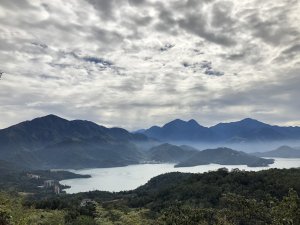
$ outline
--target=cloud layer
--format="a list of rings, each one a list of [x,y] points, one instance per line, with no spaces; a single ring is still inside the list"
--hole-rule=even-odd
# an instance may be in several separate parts
[[[287,125],[300,125],[299,111],[300,79],[300,4],[298,0],[249,0],[245,1],[195,0],[170,0],[166,1],[148,0],[52,0],[2,0],[0,4],[0,71],[5,72],[0,82],[0,129],[25,119],[52,113],[71,119],[78,118],[91,120],[107,126],[120,126],[130,129],[145,127],[155,124],[159,125],[175,118],[189,119],[194,118],[204,125],[212,125],[220,121],[227,121],[251,117],[271,123]]]

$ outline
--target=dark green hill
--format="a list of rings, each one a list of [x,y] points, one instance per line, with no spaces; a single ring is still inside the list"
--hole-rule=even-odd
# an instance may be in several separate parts
[[[154,210],[159,210],[180,203],[181,206],[187,204],[196,207],[203,207],[218,206],[220,203],[220,198],[227,193],[232,193],[259,200],[270,199],[270,196],[280,198],[288,193],[290,187],[300,193],[300,181],[298,178],[300,175],[300,169],[282,169],[284,170],[275,169],[265,170],[257,172],[249,172],[236,170],[229,172],[225,169],[219,169],[218,171],[203,173],[204,174],[176,173],[169,173],[152,178],[148,183],[133,191],[135,197],[129,199],[131,205],[135,207],[146,206]]]
[[[176,165],[176,167],[188,167],[193,166],[210,164],[211,163],[223,165],[246,165],[252,167],[262,167],[267,166],[270,164],[274,163],[274,159],[265,159],[250,155],[240,151],[236,151],[228,148],[218,148],[216,149],[209,149],[201,151],[196,153],[191,156],[187,160],[183,160],[183,161]]]
[[[95,138],[79,140],[71,140],[73,139],[66,140],[57,144],[51,145],[41,150],[36,152],[36,154],[43,163],[40,168],[64,168],[68,169],[71,168],[73,169],[88,168],[111,167],[124,166],[132,164],[137,164],[143,159],[143,155],[137,148],[133,143],[120,141],[108,141]]]
[[[265,167],[274,162],[274,159],[265,159],[250,155],[240,151],[236,151],[228,148],[209,149],[201,151],[186,145],[182,146],[177,146],[169,144],[164,144],[151,148],[148,153],[148,158],[150,161],[161,162],[174,163],[178,164],[174,167],[187,167],[201,165],[206,165],[211,163],[223,165],[247,165],[253,167]]]
[[[151,148],[148,153],[148,159],[151,161],[159,162],[176,163],[181,162],[181,161],[186,159],[197,152],[197,150],[191,150],[182,148],[178,146],[165,143],[166,144],[164,144]]]
[[[118,224],[171,225],[175,224],[194,225],[204,224],[219,225],[269,225],[300,224],[300,201],[299,197],[300,189],[300,169],[273,169],[256,172],[240,171],[236,169],[230,172],[224,168],[219,170],[200,174],[178,173],[169,173],[152,178],[148,183],[132,191],[114,193],[98,191],[74,194],[42,199],[32,198],[26,202],[26,206],[43,210],[63,210],[66,214],[65,218],[66,224],[95,224],[100,221],[104,224]],[[87,215],[90,219],[90,223],[85,222],[77,223],[82,217]],[[91,205],[81,206],[86,200],[90,201]]]
[[[266,157],[283,158],[300,158],[300,150],[298,149],[287,146],[282,146],[274,150],[265,152],[261,152],[253,153],[253,155],[260,157]]]
[[[141,154],[135,144],[148,144],[151,142],[144,134],[133,134],[121,128],[107,128],[88,121],[78,120],[69,121],[54,115],[47,116],[28,121],[0,130],[0,159],[13,162],[18,162],[20,165],[36,169],[43,168],[71,168],[94,167],[103,167],[122,166],[130,164],[137,163],[141,160]]]

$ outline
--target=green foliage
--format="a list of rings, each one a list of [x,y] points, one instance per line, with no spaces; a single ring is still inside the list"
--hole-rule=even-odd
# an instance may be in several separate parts
[[[205,207],[218,207],[223,194],[233,193],[234,194],[244,196],[249,199],[255,199],[259,201],[267,201],[270,197],[281,200],[288,192],[291,187],[298,193],[300,193],[300,169],[272,169],[264,171],[254,172],[238,171],[230,172],[223,169],[217,171],[200,174],[189,174],[173,173],[162,175],[152,179],[145,185],[130,193],[135,195],[127,199],[130,207],[147,207],[154,211],[159,211],[179,201],[192,206]]]
[[[279,204],[272,208],[273,222],[273,224],[278,225],[296,225],[300,224],[300,199],[296,191],[295,191],[291,189],[289,192],[288,196],[284,197],[282,201]]]
[[[70,225],[68,224],[73,225],[97,225],[97,224],[93,218],[88,216],[78,216],[76,219],[71,221],[72,222],[68,221],[67,220],[66,225]]]
[[[248,199],[242,196],[234,194],[228,194],[223,196],[221,200],[223,205],[222,210],[218,210],[218,217],[224,218],[232,224],[236,224],[251,225],[255,224],[258,225],[271,224],[271,219],[272,217],[270,212],[270,208],[267,207],[264,202],[257,201],[256,199]]]
[[[52,211],[41,210],[28,208],[22,205],[23,197],[18,195],[14,195],[0,192],[0,225],[63,225],[64,223],[63,217],[65,212],[56,210]]]
[[[172,173],[156,177],[145,185],[133,191],[114,193],[96,191],[71,195],[47,196],[41,197],[40,195],[24,197],[17,194],[0,192],[0,225],[131,225],[300,225],[300,200],[298,194],[300,190],[300,169],[279,170],[275,169],[257,172],[248,172],[236,170],[230,172],[224,168],[217,171],[201,174],[194,174]],[[85,204],[81,204],[83,199],[91,199]]]
[[[0,210],[0,225],[9,225],[10,223],[11,218],[9,212],[8,212],[4,209],[1,207]]]
[[[273,202],[273,201],[260,202],[254,199],[248,199],[242,196],[231,194],[224,195],[222,198],[222,207],[214,209],[212,208],[202,208],[187,206],[176,205],[166,209],[158,219],[158,223],[161,225],[207,225],[211,224],[218,225],[298,225],[300,221],[300,209],[299,198],[296,192],[290,189],[289,196],[284,197],[282,201]]]
[[[115,209],[106,209],[102,207],[98,206],[97,209],[97,215],[95,219],[97,222],[97,224],[110,225],[144,225],[151,224],[153,221],[147,217],[148,210],[142,209],[129,209],[125,210]]]
[[[214,210],[209,209],[195,208],[188,206],[183,206],[177,205],[171,207],[164,211],[162,215],[158,218],[158,224],[163,225],[202,225],[211,224],[215,222],[214,215]]]

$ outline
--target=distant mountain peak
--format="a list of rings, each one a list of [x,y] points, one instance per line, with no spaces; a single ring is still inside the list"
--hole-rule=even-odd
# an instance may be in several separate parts
[[[241,120],[242,121],[256,121],[258,120],[248,117]]]
[[[187,123],[183,120],[179,119],[175,119],[166,124],[164,125],[177,123],[179,124],[180,123]]]
[[[152,127],[149,129],[145,130],[144,134],[145,134],[149,137],[164,141],[177,140],[175,141],[184,140],[192,141],[203,140],[213,140],[214,137],[212,132],[206,127],[199,125],[197,121],[192,119],[188,121],[185,121],[180,119],[176,119],[172,121],[168,123],[167,123],[161,127]]]
[[[249,123],[255,123],[264,124],[264,123],[255,119],[250,118],[246,118],[238,122]]]
[[[200,124],[196,121],[197,120],[191,119],[187,122],[190,124],[193,124],[198,125]]]
[[[65,120],[66,122],[66,119],[65,119],[53,114],[48,114],[48,115],[40,117],[33,119],[34,120]]]
[[[60,117],[53,114],[50,114],[45,116],[36,118],[30,121],[26,121],[24,124],[32,126],[36,126],[43,127],[48,129],[53,128],[56,126],[60,126],[60,127],[64,126],[68,123],[71,122],[65,119]]]
[[[180,126],[192,126],[201,127],[201,126],[196,120],[192,119],[188,120],[190,121],[185,121],[180,119],[176,119],[170,122],[165,124],[163,127],[166,127],[171,125]]]
[[[158,129],[162,128],[156,125],[155,125],[151,127],[150,126],[149,130],[154,129]],[[145,131],[147,131],[146,129]]]
[[[44,116],[42,116],[46,118],[47,117],[52,118],[50,117],[55,118],[62,118],[54,114],[49,114]]]
[[[220,123],[216,125],[211,127],[212,128],[224,127],[235,126],[243,126],[251,128],[256,127],[260,127],[271,126],[267,124],[262,122],[255,119],[250,118],[246,118],[239,121],[230,122],[224,123]]]

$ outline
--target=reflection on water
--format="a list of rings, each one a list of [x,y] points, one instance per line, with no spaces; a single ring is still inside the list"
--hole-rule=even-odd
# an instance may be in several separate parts
[[[146,183],[151,178],[161,174],[178,171],[179,172],[199,173],[216,170],[225,167],[229,169],[237,168],[241,170],[256,171],[272,168],[291,168],[300,167],[300,158],[296,159],[291,159],[275,158],[275,163],[267,167],[259,167],[251,168],[244,165],[239,166],[235,165],[220,165],[214,164],[191,167],[178,168],[174,168],[174,164],[148,164],[132,165],[124,167],[106,168],[75,170],[69,170],[78,174],[88,174],[92,176],[91,178],[77,179],[66,180],[59,182],[62,184],[71,186],[71,188],[66,190],[69,193],[75,193],[95,190],[110,191],[115,191],[132,190]]]

